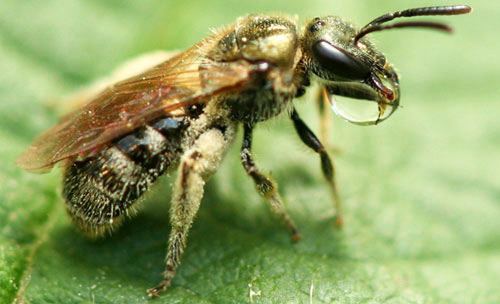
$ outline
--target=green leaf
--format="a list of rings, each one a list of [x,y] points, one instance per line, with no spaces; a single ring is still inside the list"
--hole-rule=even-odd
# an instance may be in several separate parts
[[[388,121],[377,127],[357,127],[336,119],[332,131],[332,140],[342,153],[335,157],[339,182],[346,213],[346,227],[341,231],[333,229],[329,194],[321,176],[318,157],[302,146],[285,116],[264,124],[256,131],[255,150],[260,168],[272,172],[304,239],[292,245],[284,228],[273,218],[239,165],[237,140],[221,168],[208,185],[201,209],[190,234],[188,247],[172,287],[154,303],[500,303],[500,183],[498,177],[500,141],[498,129],[500,65],[497,29],[500,6],[496,1],[470,0],[475,14],[446,19],[457,28],[454,36],[411,30],[373,35],[378,44],[403,75],[403,107]],[[104,240],[88,241],[71,226],[60,197],[60,171],[45,175],[28,174],[15,166],[14,160],[36,135],[57,121],[55,104],[61,97],[103,75],[129,57],[156,49],[184,49],[209,33],[209,28],[232,22],[238,16],[253,12],[282,12],[300,15],[301,20],[317,15],[336,14],[361,24],[385,12],[409,7],[437,4],[431,1],[333,1],[182,1],[122,1],[4,0],[0,2],[0,214],[0,303],[148,303],[145,290],[160,280],[169,229],[168,217],[171,177],[164,178],[149,195],[140,214],[126,223],[116,234]],[[316,130],[319,122],[310,95],[296,102],[305,120]]]

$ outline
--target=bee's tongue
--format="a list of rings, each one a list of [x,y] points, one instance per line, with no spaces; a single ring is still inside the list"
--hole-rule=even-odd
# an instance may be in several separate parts
[[[392,101],[395,99],[395,95],[393,90],[384,85],[380,78],[373,73],[372,73],[369,78],[368,80],[371,85],[377,89],[380,93],[381,94],[390,101]]]

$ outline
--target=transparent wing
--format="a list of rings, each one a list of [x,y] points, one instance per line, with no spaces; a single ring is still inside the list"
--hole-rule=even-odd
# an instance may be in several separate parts
[[[185,115],[185,108],[190,105],[208,102],[215,95],[237,89],[245,85],[250,78],[252,71],[259,68],[243,60],[223,63],[207,60],[202,51],[204,41],[183,52],[143,73],[110,86],[99,94],[83,107],[63,118],[61,122],[38,137],[34,142],[16,162],[26,170],[43,172],[49,170],[58,162],[62,160],[88,156],[96,153],[108,145],[110,141],[135,129],[154,119],[164,116],[180,116]]]

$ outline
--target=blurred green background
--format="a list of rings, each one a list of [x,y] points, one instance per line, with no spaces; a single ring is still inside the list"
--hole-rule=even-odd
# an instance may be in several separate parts
[[[499,92],[500,73],[499,47],[500,1],[467,0],[475,10],[473,15],[443,18],[457,29],[454,36],[418,30],[405,30],[374,34],[372,38],[402,74],[402,107],[390,120],[376,127],[360,127],[335,119],[331,140],[342,152],[336,159],[341,195],[345,203],[346,223],[344,231],[333,230],[328,190],[323,182],[317,157],[301,144],[285,116],[264,124],[256,131],[255,150],[258,164],[277,179],[283,196],[304,237],[298,245],[291,245],[287,234],[255,192],[252,183],[239,166],[238,140],[215,177],[210,181],[181,266],[171,289],[154,303],[499,303],[500,297],[500,178]],[[145,1],[1,0],[0,11],[0,303],[146,303],[145,289],[159,281],[166,247],[171,177],[164,179],[148,197],[142,213],[124,225],[120,231],[106,240],[90,242],[77,233],[68,220],[61,200],[58,169],[47,175],[33,175],[16,168],[14,160],[37,134],[57,121],[55,101],[110,71],[121,62],[143,52],[161,49],[184,49],[206,36],[211,29],[234,21],[236,17],[254,12],[278,12],[298,14],[302,21],[317,15],[336,14],[361,25],[384,12],[417,6],[453,4],[447,1],[294,0],[210,1]],[[317,131],[319,122],[313,104],[307,96],[296,103],[304,119]]]

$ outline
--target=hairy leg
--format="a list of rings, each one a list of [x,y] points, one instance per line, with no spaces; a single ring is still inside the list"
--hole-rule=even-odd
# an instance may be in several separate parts
[[[253,127],[249,125],[244,125],[244,137],[240,155],[241,157],[242,164],[246,172],[253,180],[260,195],[264,197],[269,204],[273,213],[277,215],[285,224],[287,228],[291,233],[292,241],[298,241],[300,238],[300,234],[293,221],[287,212],[280,196],[277,190],[277,184],[270,178],[261,173],[255,164],[253,159],[251,150],[252,138],[252,133]]]
[[[151,298],[157,296],[169,287],[179,265],[181,260],[181,257],[186,246],[188,232],[198,211],[203,194],[205,182],[208,178],[218,167],[229,143],[230,143],[233,131],[228,129],[224,135],[219,129],[210,129],[201,135],[190,149],[183,154],[181,161],[177,179],[174,185],[171,209],[170,214],[171,229],[166,258],[166,268],[163,274],[163,280],[155,287],[148,290],[148,294]]]
[[[294,109],[291,116],[295,128],[300,138],[306,145],[319,154],[321,162],[321,167],[325,178],[329,186],[336,211],[336,225],[340,228],[343,224],[343,214],[342,207],[335,180],[333,164],[325,148],[314,134],[299,116],[295,109]]]

